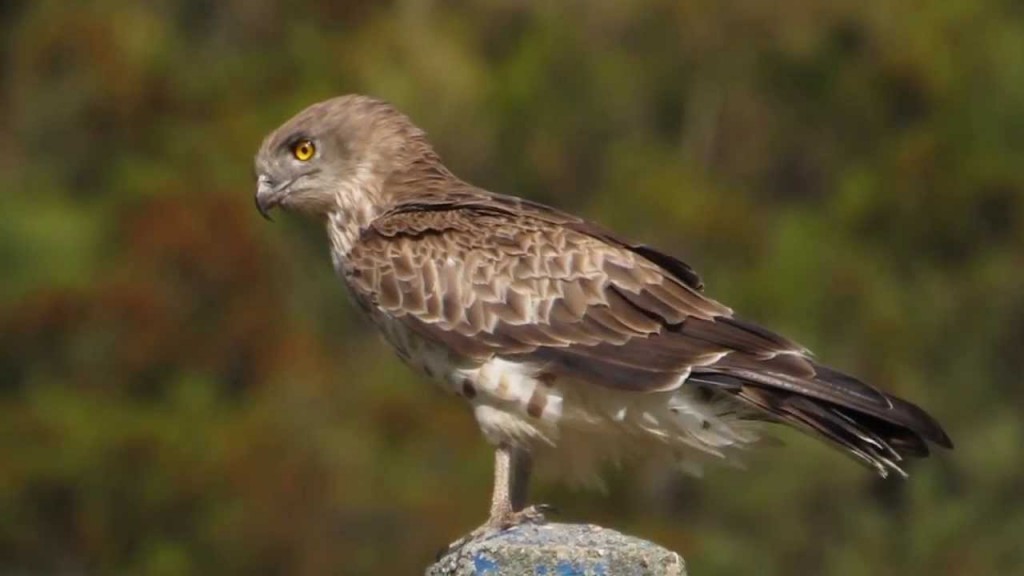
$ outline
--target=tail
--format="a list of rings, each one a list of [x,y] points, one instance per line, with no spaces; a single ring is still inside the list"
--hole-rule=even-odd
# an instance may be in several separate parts
[[[891,472],[907,476],[901,465],[907,458],[921,458],[930,455],[929,442],[945,448],[953,449],[953,443],[937,421],[918,406],[877,389],[851,376],[818,364],[803,355],[785,354],[769,359],[752,359],[749,365],[737,356],[694,372],[688,382],[707,387],[719,393],[726,393],[754,408],[768,420],[792,426],[833,444],[885,477]]]

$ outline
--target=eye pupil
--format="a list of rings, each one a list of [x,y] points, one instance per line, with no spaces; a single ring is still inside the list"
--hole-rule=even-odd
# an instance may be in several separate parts
[[[295,158],[301,161],[306,161],[313,157],[315,151],[315,147],[312,142],[308,140],[305,140],[298,143],[293,147],[292,151]]]

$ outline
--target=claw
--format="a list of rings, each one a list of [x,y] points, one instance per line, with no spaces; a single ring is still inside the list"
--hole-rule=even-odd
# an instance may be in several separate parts
[[[488,519],[485,523],[468,534],[458,539],[447,546],[440,548],[435,559],[438,560],[470,543],[490,538],[522,524],[542,524],[546,522],[546,513],[557,513],[556,507],[546,504],[537,504],[507,515]]]
[[[542,514],[551,514],[555,515],[559,514],[559,510],[553,505],[547,504],[539,504],[532,506],[532,507]]]
[[[504,520],[501,525],[504,530],[524,523],[540,524],[546,522],[545,514],[550,513],[555,513],[555,507],[545,504],[540,504],[531,506],[512,514],[510,517]]]

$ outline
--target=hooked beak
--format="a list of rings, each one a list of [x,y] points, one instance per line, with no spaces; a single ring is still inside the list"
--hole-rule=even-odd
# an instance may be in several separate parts
[[[269,221],[273,221],[269,213],[273,209],[279,205],[282,199],[287,193],[286,189],[291,182],[286,181],[276,185],[267,175],[263,174],[258,176],[258,185],[255,197],[255,203],[258,210],[263,217]]]

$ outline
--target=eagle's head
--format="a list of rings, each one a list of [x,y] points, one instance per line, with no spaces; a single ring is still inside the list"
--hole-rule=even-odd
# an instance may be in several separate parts
[[[347,95],[312,104],[265,137],[255,159],[255,173],[257,178],[256,205],[265,218],[276,207],[321,216],[338,214],[350,220],[388,203],[384,189],[388,179],[407,170],[418,161],[434,156],[422,130],[416,127],[406,116],[384,101],[361,95]]]

